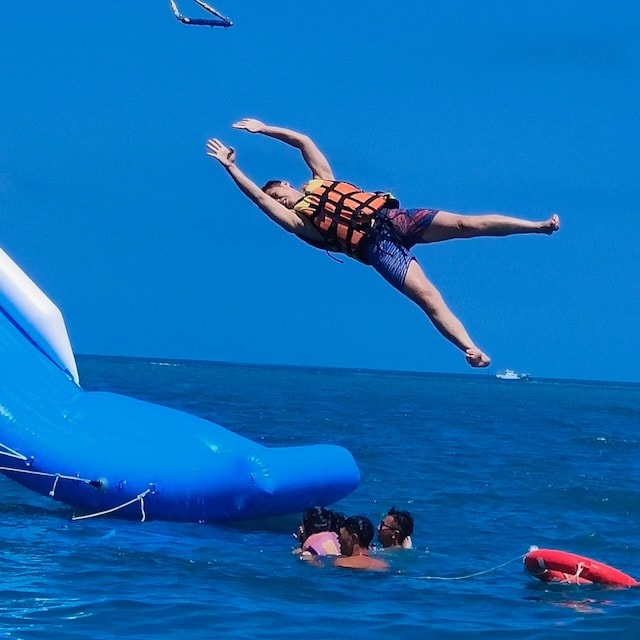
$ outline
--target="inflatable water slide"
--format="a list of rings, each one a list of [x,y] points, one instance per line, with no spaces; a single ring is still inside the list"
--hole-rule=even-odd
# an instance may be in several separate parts
[[[223,522],[298,513],[314,505],[328,505],[346,496],[358,486],[361,476],[352,455],[340,446],[325,444],[270,449],[232,432],[219,425],[187,413],[112,393],[83,390],[62,313],[5,252],[0,249],[0,471],[11,479],[40,494],[70,505],[75,519],[105,515],[129,519],[154,519],[189,522]]]

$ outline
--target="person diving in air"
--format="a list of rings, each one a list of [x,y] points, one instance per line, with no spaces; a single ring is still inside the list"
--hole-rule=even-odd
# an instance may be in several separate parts
[[[555,214],[543,221],[531,221],[497,214],[464,215],[433,209],[401,209],[397,200],[387,193],[363,191],[350,183],[336,180],[328,161],[313,141],[306,135],[286,128],[267,125],[256,119],[246,118],[235,123],[232,127],[274,138],[298,149],[312,174],[312,179],[299,190],[282,180],[270,180],[261,188],[244,174],[237,165],[235,150],[215,138],[207,140],[207,154],[221,164],[241,191],[278,225],[315,247],[348,255],[365,264],[370,265],[392,285],[420,307],[440,333],[463,352],[469,365],[473,367],[488,367],[491,362],[489,356],[476,346],[461,322],[450,310],[439,292],[426,276],[410,249],[416,244],[440,242],[451,239],[536,233],[550,235],[559,229],[559,217]]]

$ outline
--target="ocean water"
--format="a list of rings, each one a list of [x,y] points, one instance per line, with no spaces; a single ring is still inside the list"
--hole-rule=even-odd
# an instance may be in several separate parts
[[[71,508],[36,495],[1,477],[0,567],[1,571],[0,638],[264,638],[337,637],[360,638],[561,638],[570,633],[582,638],[640,638],[640,589],[544,585],[523,573],[521,558],[530,545],[562,549],[601,560],[640,579],[640,385],[557,380],[501,381],[488,374],[459,376],[94,357],[80,357],[79,368],[84,388],[114,391],[194,413],[269,446],[333,443],[349,448],[361,468],[363,484],[335,507],[349,515],[365,514],[376,523],[391,505],[410,510],[415,518],[414,550],[384,554],[392,568],[384,574],[311,567],[291,555],[299,515],[225,526],[125,522],[108,518],[71,522]]]

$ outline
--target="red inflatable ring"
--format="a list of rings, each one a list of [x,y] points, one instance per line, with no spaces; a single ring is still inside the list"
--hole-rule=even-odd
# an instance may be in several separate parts
[[[628,575],[610,566],[582,556],[558,550],[532,548],[524,557],[524,567],[529,574],[545,582],[554,583],[577,584],[598,584],[623,587],[631,587],[640,586],[640,582]]]

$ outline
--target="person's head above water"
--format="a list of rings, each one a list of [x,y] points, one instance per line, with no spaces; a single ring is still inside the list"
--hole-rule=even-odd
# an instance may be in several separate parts
[[[280,180],[270,180],[262,187],[262,191],[282,205],[289,209],[293,209],[294,205],[304,196],[303,192],[291,186],[289,182]]]
[[[378,528],[378,539],[380,543],[384,548],[395,547],[401,547],[410,548],[411,544],[411,536],[414,530],[414,523],[413,518],[409,512],[395,509],[393,506],[386,515],[382,519]]]
[[[316,506],[305,511],[302,515],[302,521],[297,531],[294,535],[302,545],[311,536],[318,533],[329,532],[339,533],[339,529],[344,517],[339,513],[320,506]]]
[[[342,553],[346,556],[350,556],[359,550],[368,551],[373,539],[374,531],[371,521],[366,516],[353,516],[345,519],[341,524],[339,537]]]
[[[304,531],[307,536],[317,533],[332,530],[333,520],[332,512],[324,507],[318,506],[305,511],[302,516],[302,526]]]

